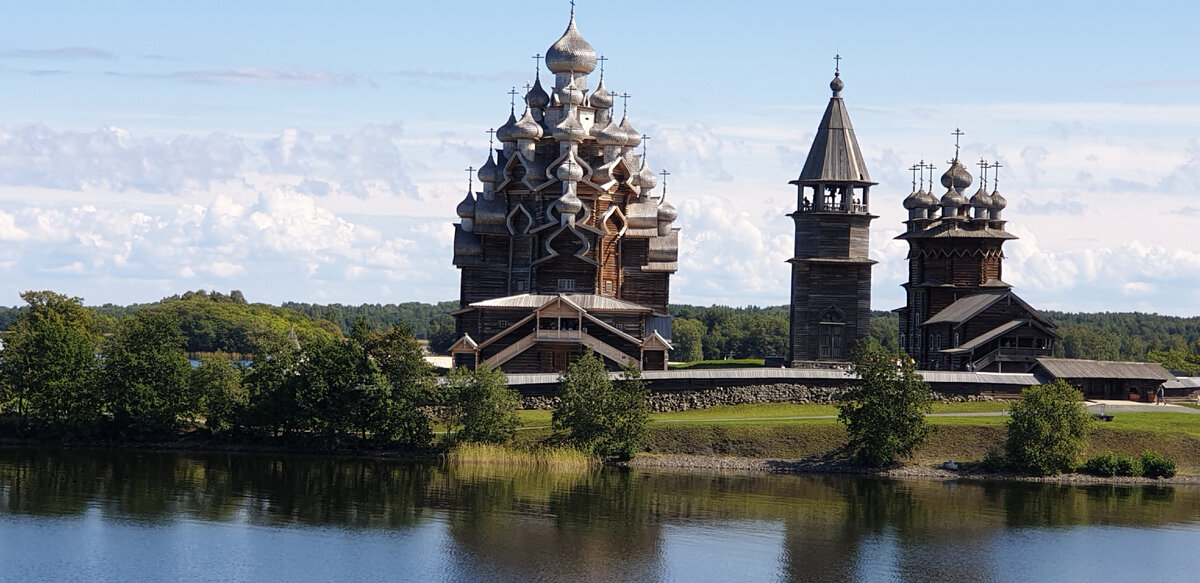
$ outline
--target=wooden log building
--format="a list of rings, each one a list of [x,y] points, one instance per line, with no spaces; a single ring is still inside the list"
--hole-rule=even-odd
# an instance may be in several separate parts
[[[789,259],[792,269],[788,360],[793,367],[819,367],[850,360],[854,343],[868,337],[870,324],[871,268],[876,262],[868,258],[870,221],[877,217],[869,213],[869,192],[873,186],[841,94],[844,84],[836,70],[830,86],[833,93],[821,120],[804,166],[798,178],[789,183],[797,186],[797,210],[790,214],[795,226],[795,248],[793,258]]]
[[[478,175],[483,191],[470,190],[456,210],[461,221],[455,225],[454,264],[461,270],[460,307],[454,314],[458,339],[451,349],[455,366],[485,366],[521,373],[561,371],[589,347],[613,369],[630,361],[645,369],[665,369],[670,342],[669,277],[677,268],[679,229],[672,226],[678,213],[666,197],[665,170],[662,195],[652,195],[659,179],[647,164],[643,136],[631,126],[626,108],[619,122],[614,111],[615,96],[605,86],[601,67],[598,85],[589,92],[589,75],[597,68],[597,53],[577,30],[573,10],[566,32],[545,52],[544,65],[555,77],[549,94],[542,86],[540,55],[537,77],[524,96],[524,114],[515,116],[515,102],[507,122],[494,133],[503,148],[491,150]]]

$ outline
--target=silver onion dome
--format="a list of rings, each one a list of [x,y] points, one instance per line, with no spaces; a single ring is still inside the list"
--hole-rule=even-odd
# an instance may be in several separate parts
[[[538,140],[543,137],[543,131],[541,125],[533,119],[529,107],[526,107],[523,116],[516,122],[514,130],[512,134],[515,139],[519,140],[523,139]]]
[[[619,128],[624,135],[622,145],[634,148],[641,144],[641,134],[633,128],[626,113],[619,124]]]
[[[840,93],[844,87],[844,82],[840,78],[840,73],[835,73],[835,78],[831,81],[830,86],[834,97],[840,97]]]
[[[933,208],[939,206],[939,198],[931,192],[927,192],[922,189],[918,191],[918,195],[924,203],[924,208],[932,209]]]
[[[548,69],[555,73],[566,73],[570,72],[588,74],[595,69],[597,62],[597,55],[594,49],[580,34],[577,30],[573,12],[568,27],[560,39],[553,43],[546,53],[545,62]]]
[[[608,123],[595,134],[597,142],[600,146],[623,146],[626,139],[626,135],[621,129],[615,118],[610,118]]]
[[[664,223],[672,223],[678,218],[678,211],[669,201],[663,200],[658,208],[658,221]]]
[[[596,88],[592,93],[589,99],[589,105],[594,108],[599,109],[610,109],[614,103],[613,95],[605,87],[603,78],[601,78]]]
[[[578,88],[572,79],[563,87],[559,91],[560,99],[562,103],[579,106],[583,103],[585,97],[583,91]]]
[[[478,171],[477,176],[481,182],[488,183],[495,183],[499,181],[499,169],[494,160],[492,152],[489,152],[489,158],[485,163]]]
[[[994,190],[990,195],[991,201],[990,209],[999,211],[1007,207],[1007,200],[1000,194],[998,190]]]
[[[540,76],[535,77],[535,81],[532,87],[525,96],[525,102],[530,108],[542,109],[546,107],[550,104],[550,97],[543,88],[540,82]]]
[[[638,185],[642,192],[645,193],[656,187],[658,183],[657,175],[643,162],[642,166],[637,174],[638,178]]]
[[[516,130],[517,120],[514,112],[510,111],[510,115],[507,122],[497,129],[496,134],[497,139],[502,142],[514,142],[518,139],[513,135]]]
[[[952,188],[961,192],[972,184],[973,178],[957,158],[952,161],[951,167],[941,176],[941,184],[947,188]]]
[[[558,166],[556,170],[556,176],[560,181],[569,182],[577,182],[583,179],[584,173],[582,166],[575,162],[569,157],[568,160]]]
[[[972,196],[969,203],[971,207],[981,209],[989,209],[991,205],[992,201],[990,196],[983,185],[981,185],[977,192]]]
[[[948,188],[947,192],[941,197],[940,204],[943,207],[952,207],[957,208],[962,206],[968,204],[967,198],[957,190],[953,188]]]
[[[472,193],[468,190],[466,197],[460,202],[456,208],[456,212],[459,217],[463,219],[473,219],[475,215],[475,199]]]
[[[580,122],[572,115],[568,115],[556,126],[552,136],[557,140],[562,141],[583,142],[589,135]]]
[[[582,201],[573,193],[565,193],[554,202],[554,209],[561,215],[572,215],[581,211],[583,207]]]
[[[922,195],[925,194],[923,189],[919,192],[913,192],[904,199],[902,204],[905,209],[910,210],[924,208],[926,208]]]

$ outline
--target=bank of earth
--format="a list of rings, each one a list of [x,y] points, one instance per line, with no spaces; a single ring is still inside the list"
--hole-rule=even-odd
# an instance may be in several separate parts
[[[639,467],[673,467],[804,472],[853,471],[844,464],[795,464],[795,460],[820,460],[832,455],[847,441],[844,426],[836,421],[837,408],[832,405],[777,403],[713,407],[706,409],[654,414],[647,439],[631,465]],[[1108,452],[1137,457],[1151,449],[1175,460],[1181,482],[1200,475],[1200,414],[1185,412],[1183,408],[1171,407],[1172,411],[1117,413],[1110,422],[1097,422],[1091,434],[1089,447],[1082,459]],[[966,462],[982,460],[989,450],[1004,451],[1008,403],[1000,402],[937,403],[929,419],[933,431],[900,473],[916,473],[915,467],[937,467],[947,460]],[[517,435],[517,446],[532,446],[550,436],[550,411],[520,411],[524,427]]]

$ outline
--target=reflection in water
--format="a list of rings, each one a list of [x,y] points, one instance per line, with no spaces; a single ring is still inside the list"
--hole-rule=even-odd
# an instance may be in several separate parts
[[[0,561],[34,578],[63,578],[68,564],[84,573],[105,572],[113,580],[138,576],[142,567],[184,578],[324,579],[326,573],[348,579],[396,575],[448,580],[761,580],[834,581],[855,580],[968,581],[1035,580],[1091,572],[1109,577],[1122,571],[1111,550],[1077,543],[1077,532],[1119,547],[1126,538],[1172,558],[1158,563],[1158,581],[1200,567],[1193,551],[1200,542],[1200,489],[1194,488],[906,481],[820,476],[685,474],[608,470],[562,472],[283,455],[168,453],[142,451],[0,448],[0,538],[21,544],[0,544]],[[57,549],[60,539],[94,551],[89,563],[74,564],[77,552]],[[110,540],[138,541],[138,555]],[[227,558],[214,566],[204,558],[212,553]],[[1013,560],[1016,554],[1041,560]]]

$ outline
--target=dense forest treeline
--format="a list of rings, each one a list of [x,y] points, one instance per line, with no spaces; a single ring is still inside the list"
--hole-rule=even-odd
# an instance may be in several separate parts
[[[454,342],[452,311],[457,308],[457,302],[343,305],[287,302],[280,307],[249,303],[237,289],[227,294],[200,290],[169,297],[154,303],[123,306],[108,304],[92,308],[111,330],[123,319],[144,310],[170,311],[180,319],[189,352],[248,352],[248,339],[265,327],[286,327],[349,334],[355,322],[361,319],[370,330],[383,330],[403,324],[418,338],[429,340],[430,349],[438,353]],[[1161,362],[1172,370],[1200,374],[1200,317],[1188,318],[1139,313],[1072,313],[1048,311],[1043,313],[1060,326],[1061,339],[1054,355],[1072,358]],[[670,306],[674,316],[672,360],[683,361],[787,355],[788,306],[757,307],[699,306],[679,304]],[[871,336],[888,348],[897,347],[897,319],[892,312],[876,311],[872,313]],[[0,308],[0,330],[7,330],[26,307]]]

